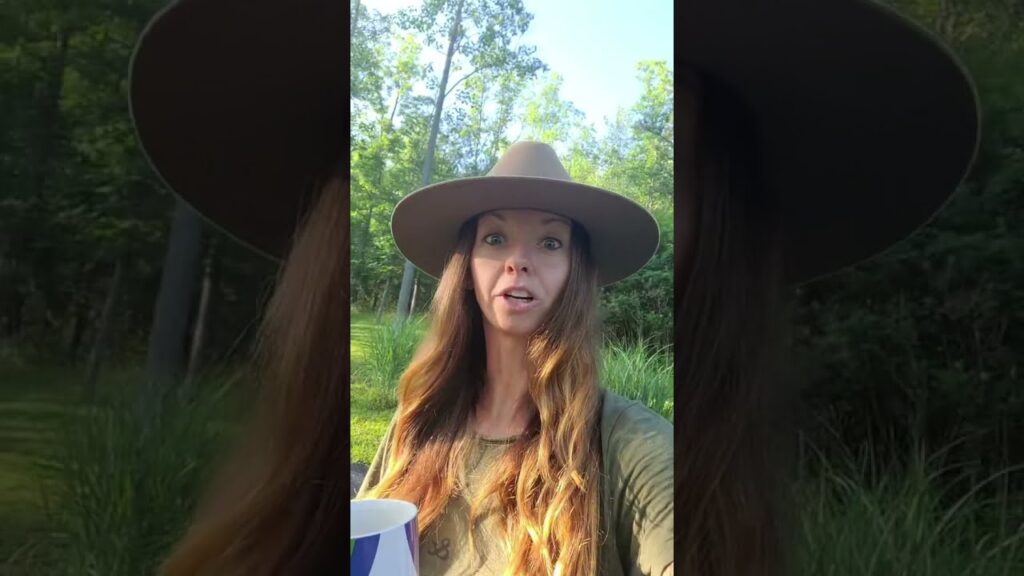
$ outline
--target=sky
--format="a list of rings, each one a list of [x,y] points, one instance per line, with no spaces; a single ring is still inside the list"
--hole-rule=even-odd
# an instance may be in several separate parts
[[[628,3],[610,0],[524,0],[525,7],[534,17],[522,42],[537,47],[536,55],[563,78],[561,96],[583,111],[588,121],[602,134],[606,118],[612,120],[619,108],[628,108],[636,102],[641,93],[641,85],[637,76],[636,63],[643,60],[665,60],[673,70],[673,0],[633,0]],[[420,0],[361,0],[364,6],[389,14],[399,8],[417,4]],[[437,71],[443,66],[443,54],[435,54]]]

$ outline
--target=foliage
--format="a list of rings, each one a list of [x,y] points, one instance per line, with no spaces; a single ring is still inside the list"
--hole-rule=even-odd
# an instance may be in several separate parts
[[[674,343],[673,330],[673,241],[671,224],[661,224],[661,243],[657,252],[645,267],[632,276],[602,289],[602,303],[603,321],[607,336],[618,341],[630,341],[634,339],[650,339],[664,346]],[[659,220],[672,217],[665,214]]]
[[[866,458],[835,461],[819,458],[824,471],[796,486],[793,497],[799,504],[797,543],[797,573],[809,575],[864,576],[903,574],[938,576],[982,576],[1020,573],[1024,566],[1024,504],[1005,490],[1008,476],[1022,469],[1004,469],[981,481],[969,484],[960,490],[964,496],[952,495],[944,478],[950,470],[940,462],[944,451],[929,455],[919,449],[904,464],[894,463],[882,472],[872,472],[874,463]],[[984,496],[985,484],[1003,487],[993,496]],[[962,483],[968,478],[962,475],[957,480]]]
[[[154,0],[131,0],[43,2],[12,0],[0,7],[0,340],[5,348],[22,350],[30,356],[73,362],[82,359],[96,338],[95,330],[116,261],[120,260],[125,270],[113,324],[110,356],[114,359],[136,358],[144,353],[174,201],[138,148],[129,112],[127,91],[130,53],[145,23],[165,4]],[[215,286],[217,305],[211,309],[209,356],[218,359],[246,349],[250,328],[263,303],[265,286],[275,273],[274,264],[239,247],[214,228],[206,226],[208,243],[222,246],[220,273]]]

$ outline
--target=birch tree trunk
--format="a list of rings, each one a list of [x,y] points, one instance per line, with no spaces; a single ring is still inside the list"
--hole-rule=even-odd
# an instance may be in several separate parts
[[[194,285],[200,263],[202,227],[199,215],[183,202],[178,200],[168,243],[148,346],[144,383],[140,388],[137,407],[144,424],[160,416],[163,395],[178,383],[182,375],[185,356],[185,344],[194,294]]]
[[[452,60],[461,34],[461,21],[463,0],[459,0],[449,35],[449,41],[445,63],[439,85],[423,168],[422,181],[423,186],[430,184],[434,165],[434,157],[437,139]],[[409,315],[412,296],[413,283],[415,276],[415,267],[411,262],[405,261],[395,324],[404,322]]]

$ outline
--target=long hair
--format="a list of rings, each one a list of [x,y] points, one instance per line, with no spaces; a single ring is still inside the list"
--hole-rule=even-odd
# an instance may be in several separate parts
[[[265,315],[257,350],[260,396],[242,444],[222,470],[201,504],[196,519],[160,570],[170,576],[221,575],[226,576],[328,573],[345,564],[342,542],[348,529],[343,521],[349,488],[349,471],[341,442],[349,425],[340,410],[348,400],[348,253],[347,232],[348,194],[336,177],[324,185],[294,242]]]
[[[589,247],[586,232],[574,223],[572,231],[569,280],[540,328],[529,338],[528,353],[532,374],[527,392],[535,410],[526,429],[492,469],[470,507],[470,525],[474,525],[484,506],[492,499],[503,519],[504,543],[510,560],[507,574],[591,575],[597,572],[599,512],[600,437],[598,427],[600,404],[597,384],[596,271],[589,260]],[[380,483],[371,490],[368,496],[397,498],[416,503],[420,510],[420,529],[425,532],[439,519],[449,499],[464,486],[463,464],[471,441],[467,423],[482,390],[486,366],[482,313],[470,289],[470,258],[476,231],[476,219],[462,226],[457,247],[444,269],[432,304],[432,326],[399,384],[397,414],[392,451]]]
[[[783,373],[788,302],[784,298],[780,241],[778,191],[767,189],[760,180],[755,125],[738,96],[712,77],[691,73],[691,117],[684,116],[693,149],[684,151],[684,190],[675,214],[685,223],[677,227],[684,239],[676,268],[676,364],[681,410],[675,432],[678,447],[675,475],[682,553],[675,561],[682,574],[698,576],[777,576],[785,573],[787,517],[785,500],[789,431],[785,423],[792,400],[789,379]]]

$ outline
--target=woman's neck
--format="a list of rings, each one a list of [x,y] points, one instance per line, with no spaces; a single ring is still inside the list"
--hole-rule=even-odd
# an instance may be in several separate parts
[[[484,327],[487,360],[487,369],[483,390],[475,411],[474,427],[477,434],[487,437],[508,437],[520,434],[527,425],[533,409],[528,392],[529,376],[529,365],[527,357],[528,339],[511,336],[500,332],[488,325]]]

